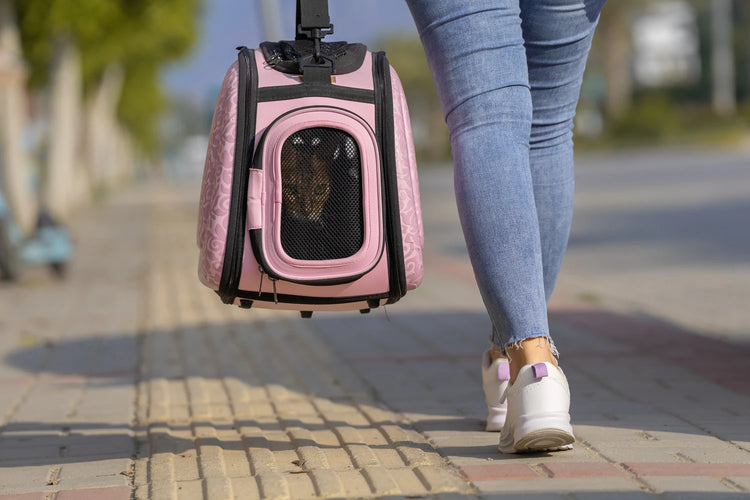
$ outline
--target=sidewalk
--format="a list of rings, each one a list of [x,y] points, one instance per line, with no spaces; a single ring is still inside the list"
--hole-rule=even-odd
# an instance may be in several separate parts
[[[0,286],[0,499],[178,499],[366,497],[523,498],[746,498],[750,493],[750,348],[714,341],[649,318],[625,316],[560,296],[551,305],[552,327],[573,392],[572,413],[578,441],[574,450],[552,454],[502,455],[496,451],[498,435],[482,431],[483,399],[477,361],[490,329],[461,249],[460,232],[441,186],[425,175],[423,184],[428,246],[425,283],[394,306],[368,314],[317,314],[305,321],[295,314],[227,307],[197,281],[195,240],[196,186],[171,187],[155,183],[125,193],[83,217],[75,228],[77,256],[66,282],[57,282],[42,269],[29,270],[22,286]]]

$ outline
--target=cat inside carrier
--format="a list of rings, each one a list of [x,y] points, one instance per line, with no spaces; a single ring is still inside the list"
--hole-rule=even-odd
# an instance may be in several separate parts
[[[370,52],[362,43],[323,42],[321,38],[332,33],[326,0],[297,0],[296,40],[264,42],[258,49],[239,48],[237,61],[228,68],[219,94],[211,130],[201,192],[198,234],[200,280],[227,302],[244,308],[257,307],[300,310],[306,315],[315,310],[365,310],[396,302],[421,282],[423,235],[416,165],[408,111],[401,83],[383,52]]]
[[[280,231],[282,247],[291,258],[302,260],[321,260],[340,259],[352,256],[361,248],[364,240],[361,178],[362,174],[359,149],[353,137],[337,128],[316,127],[301,130],[288,138],[283,144],[281,154],[282,202]]]

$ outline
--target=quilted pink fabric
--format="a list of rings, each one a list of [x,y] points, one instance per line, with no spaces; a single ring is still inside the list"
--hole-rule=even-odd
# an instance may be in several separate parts
[[[239,78],[238,65],[236,61],[227,71],[217,102],[210,134],[210,141],[207,153],[203,177],[199,208],[200,213],[197,234],[197,241],[200,253],[198,274],[201,283],[217,291],[220,282],[225,251],[231,190],[237,127],[238,84]]]
[[[420,284],[423,278],[423,266],[422,251],[424,244],[424,236],[416,159],[412,136],[409,114],[405,97],[401,83],[395,71],[391,67],[391,77],[394,106],[395,143],[401,226],[407,289],[412,290]]]

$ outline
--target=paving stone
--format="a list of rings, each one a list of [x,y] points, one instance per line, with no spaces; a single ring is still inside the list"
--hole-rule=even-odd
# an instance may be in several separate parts
[[[41,498],[50,492],[81,498],[100,491],[139,499],[426,497],[444,499],[484,497],[641,499],[664,493],[664,498],[700,498],[701,494],[743,495],[748,492],[750,394],[719,365],[720,377],[692,367],[709,353],[738,362],[743,357],[717,342],[707,344],[688,334],[564,300],[554,307],[552,326],[573,391],[572,410],[577,447],[566,453],[508,456],[497,453],[498,434],[482,432],[484,410],[478,361],[491,329],[461,247],[460,231],[432,233],[437,242],[426,250],[427,273],[424,284],[395,305],[366,315],[325,312],[303,322],[296,313],[227,307],[196,280],[194,239],[197,187],[150,184],[103,204],[100,210],[77,221],[75,231],[82,235],[76,271],[68,281],[21,287],[16,294],[0,287],[0,327],[15,333],[0,337],[0,500],[12,494]],[[457,227],[455,208],[446,208],[447,195],[427,195],[426,225],[433,230]],[[657,332],[667,344],[681,347],[661,357],[644,347]]]
[[[91,488],[71,490],[64,490],[57,493],[54,500],[99,500],[105,498],[109,500],[129,500],[131,497],[131,487],[108,487],[106,488]]]
[[[668,492],[676,496],[680,493],[691,493],[695,494],[702,493],[731,493],[730,489],[718,479],[713,477],[691,477],[686,475],[681,477],[653,476],[647,476],[642,478],[652,489],[655,493],[663,493]]]

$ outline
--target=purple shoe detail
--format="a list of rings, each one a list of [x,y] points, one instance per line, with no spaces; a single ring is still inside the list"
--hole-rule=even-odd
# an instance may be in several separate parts
[[[531,366],[534,374],[534,377],[537,379],[543,378],[548,376],[548,371],[547,367],[545,363],[537,363]]]
[[[510,380],[510,374],[509,363],[503,363],[505,362],[501,363],[498,363],[498,380],[501,381],[505,381]]]

